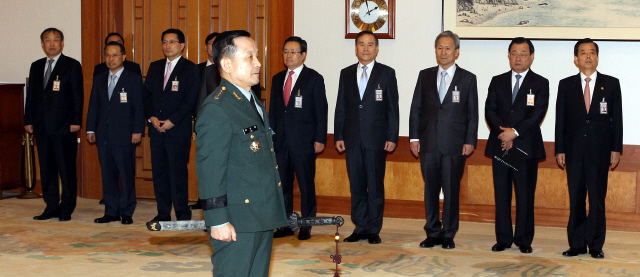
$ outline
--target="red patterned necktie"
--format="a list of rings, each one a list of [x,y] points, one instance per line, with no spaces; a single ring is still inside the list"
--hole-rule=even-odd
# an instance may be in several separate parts
[[[590,92],[589,83],[591,79],[587,77],[588,78],[585,78],[586,83],[584,91],[584,99],[587,113],[589,113],[590,107]]]
[[[284,102],[285,106],[288,104],[290,98],[292,87],[292,76],[295,72],[294,71],[290,71],[284,86],[283,93]]]

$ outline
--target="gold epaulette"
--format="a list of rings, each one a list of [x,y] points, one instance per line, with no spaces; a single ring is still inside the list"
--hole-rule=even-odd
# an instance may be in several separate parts
[[[220,95],[224,92],[226,88],[223,85],[221,88],[214,97],[215,99],[219,99]]]

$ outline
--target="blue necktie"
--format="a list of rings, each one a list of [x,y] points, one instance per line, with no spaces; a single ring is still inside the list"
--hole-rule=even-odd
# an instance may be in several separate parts
[[[111,82],[109,83],[108,90],[108,99],[110,100],[111,97],[115,86],[115,80],[117,76],[118,75],[111,75]]]
[[[368,81],[367,72],[367,66],[364,66],[362,67],[363,71],[360,81],[359,86],[360,99],[362,100]]]
[[[514,77],[516,77],[516,83],[513,89],[512,98],[512,105],[515,100],[518,92],[519,90],[519,81],[522,76],[519,74],[518,74]]]
[[[439,88],[439,95],[440,101],[442,104],[447,91],[446,84],[446,79],[447,73],[446,71],[442,71],[441,74],[442,76]]]

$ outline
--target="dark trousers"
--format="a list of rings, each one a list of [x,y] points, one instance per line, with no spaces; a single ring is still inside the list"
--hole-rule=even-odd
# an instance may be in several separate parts
[[[188,206],[188,171],[187,164],[189,160],[191,141],[191,136],[172,137],[151,128],[150,128],[150,143],[152,163],[152,171],[154,187],[154,191],[157,203],[158,216],[165,218],[170,220],[170,213],[173,204],[177,220],[191,220],[191,211]]]
[[[362,234],[378,234],[381,230],[383,219],[385,197],[384,194],[384,178],[386,166],[386,159],[387,153],[384,149],[376,150],[366,149],[359,139],[354,145],[349,145],[346,149],[346,161],[347,171],[350,183],[351,201],[351,219],[356,226],[354,232]]]
[[[316,153],[300,154],[294,153],[289,150],[286,143],[282,143],[282,148],[277,151],[276,156],[280,178],[282,185],[285,208],[288,217],[293,211],[293,193],[294,173],[297,178],[301,195],[301,217],[315,217],[317,210],[315,189]],[[312,227],[301,227],[309,229]]]
[[[269,273],[273,239],[273,230],[251,233],[238,232],[236,241],[227,242],[215,240],[208,236],[214,252],[211,257],[211,261],[214,267],[213,274],[216,277],[231,277],[238,276],[261,277],[267,277]]]
[[[105,207],[105,215],[112,216],[132,216],[136,207],[135,186],[135,144],[121,145],[110,144],[107,138],[98,147],[98,151],[102,174],[103,196]]]
[[[425,184],[424,198],[426,215],[426,223],[424,227],[428,237],[441,238],[454,238],[459,226],[459,201],[460,181],[463,175],[466,158],[466,155],[452,156],[445,155],[437,151],[433,153],[420,153],[421,170]],[[439,217],[439,197],[441,189],[444,195],[442,221]]]
[[[595,161],[585,154],[582,158],[567,160],[566,165],[567,177],[570,201],[570,215],[567,230],[569,245],[572,248],[585,248],[588,246],[590,250],[601,250],[605,241],[606,232],[605,201],[607,191],[609,164],[601,161]],[[588,217],[586,211],[586,201],[588,193],[589,209]]]
[[[492,163],[494,187],[495,205],[496,214],[495,217],[495,229],[497,242],[503,243],[507,245],[514,243],[518,246],[523,245],[531,245],[534,235],[535,226],[534,215],[535,192],[536,188],[538,167],[538,160],[534,159],[526,159],[524,163],[519,167],[517,171],[512,168],[493,158]],[[515,235],[512,228],[511,208],[512,196],[512,184],[515,191],[516,205],[516,214]]]
[[[68,132],[63,134],[50,135],[43,131],[35,134],[36,139],[43,195],[43,199],[47,205],[46,211],[57,212],[70,215],[74,210],[76,206],[77,188],[76,163],[77,149],[77,133]],[[59,175],[62,185],[62,192],[59,191],[58,177]]]

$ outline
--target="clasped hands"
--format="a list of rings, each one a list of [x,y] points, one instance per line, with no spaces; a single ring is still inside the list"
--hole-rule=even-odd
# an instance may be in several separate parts
[[[162,121],[161,121],[156,117],[151,117],[150,120],[154,128],[160,132],[165,132],[173,127],[174,127],[174,125],[169,119]]]
[[[512,128],[507,128],[500,126],[500,128],[502,131],[498,136],[498,137],[502,142],[501,146],[503,151],[511,149],[513,146],[513,141],[517,136],[514,129]]]

